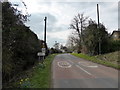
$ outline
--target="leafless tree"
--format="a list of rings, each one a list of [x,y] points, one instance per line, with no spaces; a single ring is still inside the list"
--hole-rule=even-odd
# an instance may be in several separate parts
[[[78,35],[76,32],[72,32],[69,36],[67,42],[67,44],[66,45],[69,50],[73,51],[78,50],[78,45],[80,42]]]
[[[74,17],[71,24],[70,25],[70,29],[73,29],[77,32],[81,43],[83,42],[83,38],[82,37],[83,33],[82,33],[85,28],[87,24],[86,22],[88,18],[89,17],[84,17],[84,14],[83,13],[81,14],[78,13],[78,15]]]

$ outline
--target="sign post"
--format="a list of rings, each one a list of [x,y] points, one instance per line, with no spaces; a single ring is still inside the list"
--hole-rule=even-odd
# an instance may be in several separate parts
[[[45,53],[41,52],[39,52],[37,53],[38,59],[43,65],[43,61],[44,59]]]
[[[41,52],[39,52],[38,51],[37,56],[45,56],[45,53]]]
[[[43,64],[44,57],[45,59],[46,48],[42,48],[42,52],[38,52],[37,55],[39,58],[39,62],[40,60]],[[42,61],[41,59],[42,56]]]
[[[42,48],[42,53],[45,53],[46,52],[46,48]]]

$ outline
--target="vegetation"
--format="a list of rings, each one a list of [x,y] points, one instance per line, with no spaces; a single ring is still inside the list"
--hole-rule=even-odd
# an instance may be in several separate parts
[[[92,19],[88,20],[88,17],[84,17],[84,15],[83,14],[79,14],[73,18],[73,21],[70,25],[70,29],[73,29],[74,32],[70,35],[68,39],[67,48],[73,52],[76,52],[71,54],[73,55],[81,58],[87,59],[85,60],[90,60],[90,61],[105,65],[111,67],[118,69],[120,69],[120,65],[118,65],[119,62],[117,54],[114,54],[109,52],[111,52],[120,51],[120,40],[116,40],[116,41],[112,39],[110,34],[107,32],[106,27],[102,24],[100,22],[99,27],[98,29],[98,24],[94,21]],[[99,45],[102,47],[100,47],[101,49],[101,54],[103,55],[98,55],[99,53]],[[111,54],[105,54],[105,53],[109,53]],[[88,24],[85,23],[88,22]],[[80,54],[77,54],[78,53]],[[83,53],[85,54],[82,54]],[[98,56],[95,56],[96,55]]]
[[[29,87],[34,88],[50,88],[51,84],[51,64],[54,58],[57,54],[51,54],[53,55],[49,55],[44,61],[44,66],[40,66],[42,65],[40,63],[34,67],[34,70],[31,77],[29,77],[30,79],[30,83],[33,85]]]
[[[19,11],[13,7],[12,7],[11,3],[7,2],[3,2],[2,5],[2,55],[2,80],[3,88],[8,87],[13,87],[19,84],[23,87],[42,88],[46,88],[50,87],[50,66],[53,59],[55,55],[51,55],[46,58],[44,65],[40,64],[36,65],[33,70],[29,70],[29,74],[27,74],[26,72],[25,75],[26,77],[26,74],[30,77],[28,78],[30,79],[22,79],[20,83],[15,83],[13,82],[17,82],[20,77],[23,76],[24,72],[32,67],[36,64],[38,58],[36,53],[40,52],[43,47],[43,42],[44,44],[44,48],[47,48],[46,53],[47,56],[50,51],[51,54],[54,53],[62,53],[63,51],[67,52],[71,52],[75,50],[77,50],[78,53],[83,52],[84,52],[90,55],[96,55],[98,54],[98,50],[99,38],[100,38],[102,54],[115,51],[120,50],[120,41],[112,41],[110,37],[110,36],[106,30],[106,27],[102,24],[100,24],[100,28],[98,30],[97,26],[98,27],[97,23],[91,20],[88,20],[88,17],[84,17],[84,14],[79,14],[73,18],[73,20],[71,24],[70,25],[70,29],[72,29],[75,31],[74,35],[70,37],[70,43],[69,47],[63,46],[62,45],[60,49],[60,44],[56,42],[54,46],[55,47],[48,50],[47,45],[44,41],[38,39],[37,35],[32,31],[31,31],[29,27],[25,26],[25,24],[24,23],[28,21],[28,15],[24,15]],[[107,66],[111,66],[115,68],[119,68],[119,66],[108,61],[104,61],[96,58],[97,57],[92,56],[88,56],[84,54],[77,54],[73,53],[72,55],[74,55],[95,62],[106,65]],[[29,75],[30,73],[32,76],[29,76]]]
[[[100,41],[101,49],[101,53],[105,53],[108,52],[108,47],[107,49],[108,44],[107,41],[109,37],[109,35],[107,31],[106,30],[105,26],[102,24],[99,25],[100,28],[98,28],[98,26],[96,22],[91,20],[89,20],[89,24],[83,32],[84,34],[83,39],[84,37],[84,46],[85,46],[87,50],[86,54],[87,53],[90,55],[95,55],[99,54],[99,43]]]
[[[67,47],[62,45],[62,43],[60,46],[60,43],[54,42],[56,43],[52,46],[54,47],[49,50],[51,54],[56,53],[69,53],[70,52],[68,48]]]
[[[111,38],[108,42],[108,46],[107,49],[108,47],[108,52],[111,52],[120,51],[120,40],[111,40]]]
[[[77,51],[75,52],[79,52],[79,47],[80,49],[79,44],[80,42],[79,41],[78,34],[77,36],[76,32],[73,32],[69,35],[68,40],[66,46],[70,52]]]
[[[76,30],[75,31],[76,33],[79,38],[77,40],[77,44],[78,50],[76,51],[81,52],[80,48],[81,50],[84,44],[83,31],[86,27],[86,25],[88,17],[85,17],[83,13],[82,14],[78,13],[73,19],[71,24],[70,25],[70,29]]]
[[[51,48],[50,51],[51,54],[57,53],[61,53],[63,52],[59,49]]]
[[[3,2],[2,5],[2,15],[3,13],[2,22],[2,36],[3,34],[2,41],[2,66],[3,64],[2,71],[2,78],[3,88],[7,86],[12,82],[16,80],[15,79],[14,77],[19,75],[19,73],[23,72],[23,71],[28,69],[34,65],[37,60],[37,52],[40,51],[41,51],[42,45],[42,41],[38,39],[37,35],[28,28],[30,27],[27,27],[23,24],[28,20],[28,16],[26,15],[22,15],[21,12],[14,8],[12,6],[9,2]]]
[[[119,55],[120,51],[116,51],[116,52],[109,53],[101,55],[98,55],[95,57],[101,60],[107,61],[115,64],[119,64],[120,66],[120,62]]]
[[[32,69],[28,70],[27,75],[26,73],[27,77],[26,76],[19,80],[18,82],[19,83],[15,85],[18,87],[23,88],[50,88],[51,84],[51,64],[54,58],[57,54],[54,54],[47,56],[45,60],[44,59],[44,64],[38,63],[35,65],[34,65]]]
[[[96,63],[101,64],[106,66],[111,67],[118,69],[120,69],[120,65],[112,63],[112,62],[99,59],[95,56],[90,56],[80,53],[81,54],[73,53],[72,54],[72,55],[85,59]]]
[[[79,14],[78,15],[74,17],[72,23],[70,25],[70,29],[73,29],[74,32],[69,36],[68,40],[67,47],[70,51],[78,53],[84,53],[92,56],[95,55],[108,53],[116,51],[119,51],[120,49],[120,40],[112,40],[111,36],[107,31],[106,27],[102,24],[100,23],[98,27],[98,24],[96,22],[91,19],[88,20],[88,17],[84,17],[84,16],[85,15],[77,13]],[[100,51],[99,49],[100,46]]]
[[[51,86],[51,65],[54,58],[57,54],[50,54],[52,55],[48,55],[46,58],[45,60],[44,58],[44,64],[41,63],[37,61],[34,66],[33,66],[27,70],[20,73],[17,77],[15,82],[12,82],[8,84],[9,85],[4,88],[50,88]]]

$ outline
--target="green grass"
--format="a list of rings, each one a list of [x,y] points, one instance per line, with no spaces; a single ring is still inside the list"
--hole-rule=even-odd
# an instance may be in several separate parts
[[[111,62],[115,64],[120,64],[119,61],[120,63],[119,55],[120,51],[116,51],[116,52],[109,53],[100,55],[97,55],[96,57],[102,60]]]
[[[57,54],[51,54],[53,55],[49,55],[44,61],[44,66],[41,65],[43,64],[37,64],[34,68],[32,75],[29,79],[29,80],[31,84],[30,88],[50,88],[51,82],[51,64],[53,60],[56,55]]]
[[[33,67],[31,67],[27,70],[22,72],[15,77],[14,81],[11,81],[13,82],[7,84],[5,87],[6,88],[50,88],[51,84],[51,64],[54,58],[57,54],[52,54],[48,56],[47,56],[45,60],[44,61],[44,65],[41,64],[37,62],[36,63]]]
[[[75,53],[71,53],[71,55],[73,55],[87,60],[100,64],[110,67],[112,67],[116,69],[120,69],[120,65],[112,63],[112,62],[101,60],[97,58],[95,57],[97,56],[89,56],[85,54],[80,53],[80,54]]]

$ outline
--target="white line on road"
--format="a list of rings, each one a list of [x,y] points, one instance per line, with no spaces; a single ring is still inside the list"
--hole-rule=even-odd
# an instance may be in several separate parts
[[[96,68],[99,66],[88,66],[86,67]]]
[[[83,66],[88,67],[95,68],[99,67],[96,65],[92,66],[94,65],[91,66],[87,65],[87,62],[77,62]],[[86,65],[85,66],[85,64],[86,64]]]
[[[76,65],[76,66],[85,72],[90,75],[93,75],[78,65]]]

